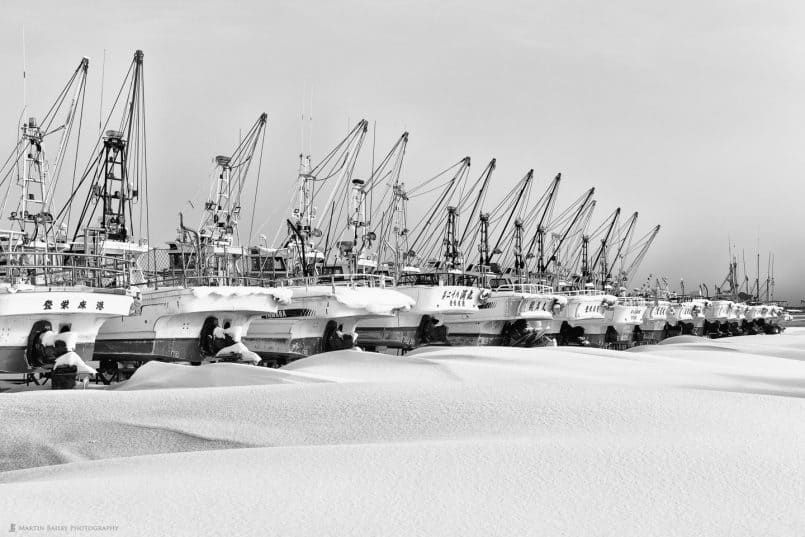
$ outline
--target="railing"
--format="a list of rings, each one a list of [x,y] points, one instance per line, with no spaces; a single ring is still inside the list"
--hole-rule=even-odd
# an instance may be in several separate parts
[[[250,272],[250,258],[239,249],[224,253],[202,252],[201,260],[196,252],[186,250],[153,248],[139,258],[138,264],[142,271],[145,286],[154,288],[165,287],[222,286],[268,286],[276,273]]]
[[[518,283],[509,283],[492,288],[496,291],[511,291],[516,293],[531,294],[553,294],[553,290],[551,286],[542,284]]]
[[[167,270],[158,272],[145,272],[143,285],[154,288],[169,287],[197,287],[208,286],[212,287],[229,286],[273,287],[275,282],[271,279],[247,276],[221,275],[199,273],[195,271],[173,271]]]
[[[681,296],[671,297],[668,299],[671,304],[675,304],[679,305],[687,303],[702,302],[709,302],[710,299],[700,296],[684,295],[686,296]]]
[[[129,286],[133,262],[120,257],[84,253],[62,252],[46,252],[39,250],[20,248],[12,251],[0,251],[0,281],[12,284],[26,283],[31,285],[54,286],[83,286],[97,288],[124,288]]]
[[[628,306],[643,306],[647,305],[647,301],[640,297],[617,297],[617,305]]]
[[[576,290],[567,290],[555,291],[554,295],[555,294],[563,296],[602,296],[608,294],[603,291],[595,289],[578,289]]]
[[[458,286],[475,287],[479,286],[479,279],[476,275],[448,272],[423,272],[419,273],[404,274],[398,277],[397,282],[397,286],[420,286],[418,285],[433,286],[443,285]]]
[[[274,285],[278,287],[299,286],[318,286],[323,285],[374,288],[394,287],[394,279],[388,276],[380,274],[362,273],[348,273],[346,274],[338,274],[320,275],[307,277],[283,278],[274,280]]]
[[[203,255],[200,263],[196,253],[173,249],[152,249],[140,258],[139,264],[142,269],[146,285],[155,288],[163,287],[226,286],[279,287],[325,285],[363,287],[393,287],[394,279],[386,275],[365,273],[344,273],[301,277],[289,277],[284,270],[273,270],[273,264],[269,265],[265,256],[253,256],[241,254],[239,249],[237,256],[230,253]]]

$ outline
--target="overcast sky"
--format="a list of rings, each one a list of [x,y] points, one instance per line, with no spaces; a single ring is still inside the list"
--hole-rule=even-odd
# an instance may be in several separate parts
[[[764,278],[767,252],[776,254],[776,295],[797,302],[805,295],[805,249],[800,214],[805,192],[801,173],[805,164],[805,5],[801,2],[708,1],[509,2],[309,1],[73,1],[1,2],[0,28],[0,147],[12,148],[22,104],[22,30],[25,26],[29,112],[47,107],[83,54],[91,58],[87,116],[97,125],[102,59],[106,48],[106,95],[117,89],[135,48],[144,50],[153,242],[172,238],[179,210],[190,210],[185,200],[206,198],[213,155],[230,152],[239,138],[263,110],[270,116],[256,220],[270,236],[280,224],[295,177],[302,105],[313,91],[313,155],[318,157],[361,117],[377,123],[377,153],[390,146],[403,130],[411,131],[405,175],[412,184],[469,154],[476,175],[491,157],[497,157],[496,188],[507,189],[532,167],[542,190],[557,171],[564,173],[559,204],[568,204],[590,186],[596,186],[600,218],[619,205],[626,214],[640,210],[639,229],[661,224],[662,230],[633,284],[653,273],[692,285],[721,283],[728,269],[728,239],[753,262],[759,236]]]

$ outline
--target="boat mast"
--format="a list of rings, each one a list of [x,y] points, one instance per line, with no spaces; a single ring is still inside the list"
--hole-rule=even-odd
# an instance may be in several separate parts
[[[228,245],[232,244],[234,231],[231,208],[232,191],[231,178],[231,160],[229,156],[220,155],[215,158],[217,175],[216,186],[217,195],[215,201],[208,201],[205,205],[205,219],[200,227],[200,231],[203,236],[215,244],[218,243]]]
[[[295,221],[295,230],[303,229],[310,230],[312,226],[313,219],[315,218],[314,209],[312,206],[312,184],[314,179],[311,175],[311,156],[300,154],[299,159],[298,175],[299,179],[297,198],[297,206],[294,211]]]
[[[400,257],[401,239],[407,232],[405,222],[407,208],[405,202],[407,198],[404,186],[400,180],[409,134],[405,131],[376,168],[374,163],[375,145],[373,139],[371,176],[362,187],[364,202],[369,195],[368,209],[372,209],[374,189],[384,183],[387,188],[381,199],[381,204],[387,194],[391,192],[391,197],[388,207],[380,216],[379,232],[379,241],[377,234],[372,231],[366,233],[366,239],[361,249],[362,253],[368,251],[374,256],[375,266],[380,262],[385,262],[386,249],[393,249],[393,268],[395,275],[399,275],[398,265]],[[371,212],[367,219],[367,227],[372,217]],[[374,252],[371,251],[374,243]],[[391,234],[395,235],[392,240]]]
[[[81,99],[82,105],[80,120],[83,115],[83,100],[89,63],[89,58],[83,57],[72,78],[71,82],[76,79],[76,75],[80,75],[79,82],[74,91],[66,114],[64,123],[51,133],[61,129],[61,133],[53,167],[54,171],[53,176],[54,180],[50,182],[44,198],[47,202],[47,210],[51,211],[53,200],[52,196],[63,162],[64,153],[69,139],[76,114],[76,108]]]
[[[232,154],[215,156],[215,163],[214,198],[205,203],[205,208],[199,228],[199,234],[202,240],[221,246],[232,246],[239,221],[241,206],[241,196],[257,146],[264,133],[267,122],[267,114],[262,113],[239,143]]]
[[[623,287],[629,281],[644,258],[660,230],[661,226],[656,225],[649,233],[637,240],[633,248],[635,249],[639,249],[631,263],[621,274],[619,284]],[[701,284],[707,291],[707,295],[709,295],[709,290],[705,284]]]
[[[42,141],[43,135],[34,117],[30,117],[28,121],[21,126],[22,137],[24,141],[23,148],[25,155],[22,160],[22,173],[19,179],[21,190],[21,196],[17,211],[11,213],[11,220],[16,221],[21,231],[25,234],[26,240],[31,239],[37,235],[40,227],[41,217],[41,209],[44,205],[44,199],[45,185],[47,181],[47,168],[42,149]],[[39,195],[37,199],[34,189],[38,190]]]
[[[617,208],[614,212],[605,236],[601,239],[601,244],[594,259],[590,265],[591,270],[595,270],[596,266],[600,263],[602,275],[607,273],[607,266],[606,251],[609,239],[619,217],[621,209]]]
[[[481,272],[485,272],[489,266],[490,260],[488,236],[488,229],[489,213],[481,213],[479,216],[480,223],[479,240],[479,250],[480,254],[479,263],[479,268]]]
[[[605,273],[604,276],[604,281],[608,281],[611,277],[612,270],[619,259],[621,260],[621,269],[622,267],[622,255],[624,247],[631,237],[638,218],[638,212],[634,212],[630,219],[629,218],[627,229],[613,259],[613,263]]]
[[[52,201],[52,195],[64,157],[64,152],[76,114],[76,106],[84,91],[89,61],[85,56],[39,125],[33,116],[21,125],[21,149],[22,171],[18,178],[21,194],[17,210],[11,213],[10,217],[24,234],[26,242],[41,239],[48,247],[48,236],[53,226],[53,215],[49,212]],[[46,160],[42,145],[44,138],[59,131],[61,133],[51,173],[50,163]],[[51,126],[67,95],[74,86],[72,95],[63,124],[51,130]]]
[[[445,228],[445,236],[444,240],[445,250],[444,259],[448,269],[454,269],[461,263],[461,256],[459,251],[456,231],[457,227],[457,208],[453,206],[447,206],[447,220]]]
[[[557,243],[554,248],[544,267],[544,272],[548,272],[551,264],[556,261],[561,248],[570,233],[575,227],[576,224],[582,215],[587,209],[595,192],[595,188],[593,187],[588,190],[583,200],[572,219]]]
[[[400,264],[404,256],[401,252],[403,247],[403,241],[407,242],[408,229],[406,224],[407,218],[407,204],[408,198],[405,192],[403,183],[397,182],[393,188],[393,231],[395,243],[394,246],[394,263],[395,277],[398,279],[401,273]]]
[[[760,269],[760,255],[758,250],[757,257],[757,262],[756,283],[756,301],[760,301],[759,273]]]
[[[293,210],[293,221],[288,220],[288,234],[285,243],[286,247],[293,245],[292,256],[300,256],[302,248],[299,240],[305,241],[306,256],[313,256],[313,270],[304,269],[310,275],[315,275],[317,260],[327,259],[330,244],[329,235],[332,230],[333,213],[330,211],[330,224],[323,254],[317,250],[312,238],[322,238],[323,232],[313,226],[319,215],[313,203],[316,195],[316,183],[323,183],[339,175],[344,180],[333,189],[325,205],[329,209],[331,203],[335,207],[334,197],[337,191],[342,194],[341,203],[347,198],[347,189],[368,125],[367,120],[362,120],[319,162],[312,167],[310,156],[300,155],[296,204]],[[308,259],[301,258],[300,265],[308,265]]]
[[[496,159],[492,158],[481,174],[481,185],[472,208],[467,219],[467,225],[465,226],[459,241],[459,246],[462,247],[469,231],[471,226],[473,217],[479,209],[482,202],[485,196],[490,179],[496,167]]]
[[[358,261],[365,248],[370,247],[374,239],[374,234],[367,231],[368,223],[366,213],[366,192],[364,189],[365,181],[357,178],[352,180],[352,186],[350,200],[350,211],[347,217],[347,224],[352,232],[352,250],[350,254],[351,269],[353,273],[358,272]],[[360,237],[361,245],[358,249],[358,241]]]
[[[515,273],[519,283],[525,265],[523,257],[522,240],[523,226],[523,222],[520,218],[516,218],[514,224],[514,265]]]
[[[537,273],[539,278],[543,277],[545,270],[545,247],[546,219],[553,205],[561,178],[561,173],[558,173],[554,179],[550,187],[547,201],[536,228],[535,234],[530,243],[526,257],[533,256],[533,250],[536,243],[537,249]]]
[[[456,173],[449,179],[440,196],[429,211],[429,215],[423,222],[416,235],[406,256],[409,259],[419,256],[427,257],[431,253],[436,251],[437,245],[432,244],[434,240],[438,244],[438,234],[431,230],[430,227],[437,215],[450,198],[452,191],[457,184],[464,179],[467,172],[470,166],[470,157],[464,157],[463,159],[446,170],[418,187],[421,188],[450,170],[457,169]],[[452,206],[453,212],[453,229],[454,243],[452,247],[457,249],[457,245],[455,240],[457,208]],[[422,244],[428,251],[424,253],[418,251],[420,244],[420,240],[423,240]],[[448,221],[451,217],[449,215],[451,207],[448,207]]]
[[[490,261],[491,263],[491,256],[502,252],[499,248],[508,227],[517,212],[520,203],[529,187],[535,171],[532,168],[521,181],[522,185],[513,204],[506,221],[492,250],[490,257]]]
[[[585,284],[589,282],[590,278],[590,274],[588,254],[589,236],[585,234],[582,236],[581,265],[581,269],[582,283]]]
[[[408,198],[405,191],[405,185],[400,181],[402,170],[402,165],[409,137],[409,132],[404,132],[401,138],[401,148],[398,154],[393,171],[394,179],[392,190],[393,201],[393,230],[395,243],[394,246],[394,264],[395,278],[399,278],[401,273],[400,264],[403,258],[402,251],[403,247],[402,242],[407,242],[407,204]],[[380,255],[377,260],[380,261]]]
[[[74,242],[82,232],[92,230],[91,236],[84,234],[87,241],[102,237],[111,241],[130,242],[134,229],[133,203],[139,200],[141,177],[146,181],[143,186],[147,187],[147,167],[146,163],[143,72],[143,51],[137,50],[118,96],[126,99],[119,128],[106,130],[102,138],[102,147],[98,157],[90,163],[73,195],[59,215],[69,208],[70,202],[83,181],[89,178],[93,180],[73,237]],[[99,228],[89,228],[90,222],[99,205],[101,210]],[[122,93],[130,79],[127,92]],[[107,120],[108,124],[114,109]]]

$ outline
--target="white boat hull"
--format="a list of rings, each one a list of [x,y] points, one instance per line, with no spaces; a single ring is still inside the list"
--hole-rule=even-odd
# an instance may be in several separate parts
[[[600,293],[571,293],[566,296],[566,302],[554,316],[555,320],[551,333],[559,334],[560,343],[567,344],[581,342],[595,346],[603,346],[606,329],[605,323],[605,312],[615,301],[614,297]]]
[[[394,288],[415,302],[409,311],[401,312],[392,317],[379,317],[363,319],[356,325],[360,340],[373,342],[376,350],[407,349],[422,344],[422,338],[419,332],[425,316],[447,325],[457,319],[478,313],[480,305],[486,301],[481,295],[482,289],[466,286],[400,286]]]
[[[608,332],[608,338],[606,343],[612,343],[624,345],[628,345],[634,341],[636,327],[642,327],[643,320],[646,310],[646,305],[639,303],[621,303],[620,300],[614,307],[607,310],[605,314],[605,322]]]
[[[263,314],[276,312],[280,303],[289,300],[289,293],[273,289],[223,286],[219,287],[178,287],[143,291],[141,312],[137,315],[110,319],[103,324],[97,338],[95,356],[98,360],[135,361],[159,360],[199,362],[210,357],[203,352],[201,344],[202,329],[207,319],[213,317],[217,319],[220,326],[229,325],[246,333],[251,322]]]
[[[476,312],[448,317],[445,323],[448,329],[449,343],[456,345],[508,345],[506,330],[520,319],[530,333],[529,340],[534,340],[548,333],[554,325],[553,306],[555,300],[554,296],[525,293],[492,291],[490,298]]]
[[[338,324],[343,334],[354,334],[360,320],[396,319],[398,315],[405,316],[414,303],[411,298],[390,288],[334,286],[316,286],[303,286],[290,288],[292,295],[290,305],[282,306],[277,313],[267,314],[253,321],[245,339],[247,346],[265,359],[280,363],[293,359],[323,352],[329,348],[326,339],[327,323],[332,321]],[[359,336],[357,344],[362,344]]]
[[[668,317],[671,306],[670,302],[663,300],[651,301],[646,306],[642,322],[640,326],[643,338],[643,342],[650,343],[656,343],[663,339],[668,321]]]
[[[27,358],[28,340],[34,323],[45,321],[51,325],[55,333],[67,329],[76,336],[76,352],[85,360],[91,360],[97,335],[102,325],[108,318],[129,315],[134,298],[122,293],[112,293],[89,289],[68,288],[58,288],[22,290],[11,293],[7,287],[0,295],[0,371],[13,373],[30,371],[32,365]]]
[[[704,328],[705,335],[710,334],[718,333],[722,331],[723,327],[722,325],[726,326],[731,311],[734,305],[733,301],[725,300],[713,300],[708,303],[704,309],[704,315],[705,319]]]

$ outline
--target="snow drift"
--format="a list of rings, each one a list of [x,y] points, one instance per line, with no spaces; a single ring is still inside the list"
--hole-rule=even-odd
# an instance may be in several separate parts
[[[400,358],[344,350],[301,360],[277,371],[229,363],[196,367],[151,363],[116,390],[19,393],[0,397],[0,418],[5,428],[0,455],[0,527],[41,522],[120,526],[114,535],[797,535],[805,528],[805,457],[801,447],[805,441],[805,331],[711,341],[686,337],[629,352],[576,348],[513,349],[491,348],[443,348],[422,350]]]

